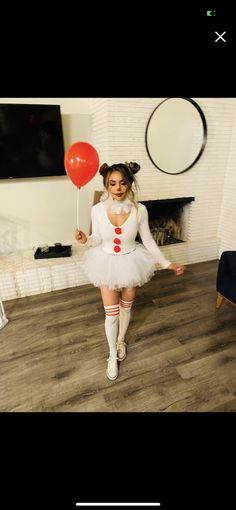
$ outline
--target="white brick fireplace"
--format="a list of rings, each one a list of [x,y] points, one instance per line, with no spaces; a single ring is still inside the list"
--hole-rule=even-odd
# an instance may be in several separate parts
[[[161,247],[165,255],[174,261],[187,264],[217,259],[221,250],[221,242],[224,231],[227,216],[222,211],[222,203],[226,208],[225,197],[226,189],[230,200],[234,203],[233,198],[234,191],[230,187],[229,182],[236,185],[236,172],[232,173],[236,163],[236,128],[234,124],[236,116],[236,99],[218,98],[193,98],[201,108],[206,119],[208,133],[205,150],[198,161],[189,171],[176,175],[169,175],[158,170],[149,159],[145,145],[145,131],[148,120],[153,111],[165,98],[110,98],[101,100],[93,100],[93,140],[101,155],[101,161],[111,164],[128,160],[137,162],[141,165],[141,169],[137,176],[140,189],[137,196],[140,201],[167,199],[194,196],[195,200],[188,207],[188,232],[186,242],[180,244],[168,245]],[[102,190],[102,179],[98,174],[94,186],[98,190]],[[232,246],[229,236],[223,246]],[[228,183],[225,182],[226,174],[230,178]],[[236,250],[236,235],[234,243]],[[222,223],[224,217],[224,228]]]

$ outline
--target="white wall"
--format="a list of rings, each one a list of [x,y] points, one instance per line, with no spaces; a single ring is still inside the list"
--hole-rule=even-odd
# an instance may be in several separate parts
[[[147,196],[155,198],[168,198],[180,196],[196,196],[196,201],[191,205],[190,226],[190,240],[196,242],[195,254],[190,261],[202,260],[213,255],[210,248],[214,245],[214,253],[233,246],[232,236],[235,207],[232,198],[236,176],[235,167],[236,150],[234,121],[236,109],[236,98],[205,98],[195,99],[201,107],[206,117],[208,132],[207,144],[203,154],[194,167],[187,172],[179,175],[170,175],[160,172],[149,159],[146,151],[144,136],[147,122],[151,113],[164,98],[0,98],[0,103],[41,103],[60,104],[62,116],[65,150],[72,143],[79,140],[91,142],[98,151],[101,163],[105,162],[110,163],[128,160],[137,160],[141,165],[141,170],[138,175],[141,196]],[[7,252],[19,249],[28,249],[43,243],[53,244],[58,241],[68,245],[74,242],[73,235],[77,218],[77,189],[67,177],[60,176],[55,178],[4,180],[0,180],[0,252]],[[94,188],[102,190],[102,180],[99,175],[79,191],[80,228],[89,232],[90,214]],[[202,238],[207,246],[197,254],[197,245]],[[223,245],[220,249],[221,236]]]
[[[227,165],[226,170],[223,192],[221,211],[221,215],[219,225],[219,229],[218,234],[221,240],[220,245],[220,250],[219,255],[221,255],[222,251],[229,250],[236,250],[236,201],[235,197],[236,187],[236,118],[235,116],[232,132],[231,143]]]
[[[190,263],[213,259],[218,257],[220,246],[219,222],[222,204],[227,205],[223,201],[223,192],[229,156],[232,151],[231,142],[232,144],[233,125],[236,113],[236,99],[220,98],[193,98],[202,109],[206,119],[208,132],[206,147],[200,159],[189,171],[178,175],[168,175],[158,170],[149,159],[145,145],[145,131],[148,120],[155,107],[165,98],[132,98],[110,99],[102,102],[100,110],[96,100],[93,107],[93,124],[94,128],[93,137],[97,144],[101,141],[104,148],[103,152],[104,160],[109,164],[126,160],[137,161],[141,166],[141,170],[137,175],[140,188],[138,198],[143,199],[160,199],[191,196],[195,196],[195,202],[192,203],[189,219],[189,229],[188,244],[180,244],[164,247],[163,251],[174,260],[178,259],[179,262]],[[98,174],[95,180],[96,189],[102,189],[102,179]],[[235,177],[233,173],[234,164],[231,164],[230,176],[233,185]]]
[[[77,220],[77,189],[67,176],[6,180],[0,180],[0,253],[6,253],[18,250],[25,250],[46,243],[51,245],[58,241],[68,245],[74,242],[74,232]],[[59,104],[61,108],[65,151],[73,142],[80,141],[91,142],[91,120],[89,99],[64,98],[0,98],[0,103],[10,103]],[[93,184],[91,181],[79,191],[79,209],[81,222],[80,227],[88,232],[90,212],[93,196]]]

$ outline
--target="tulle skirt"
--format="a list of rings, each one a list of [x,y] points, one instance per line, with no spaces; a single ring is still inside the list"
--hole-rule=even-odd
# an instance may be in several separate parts
[[[93,285],[97,287],[105,286],[113,290],[141,286],[150,280],[153,276],[156,270],[156,263],[153,257],[144,246],[136,242],[135,244],[136,248],[131,253],[120,255],[115,255],[105,252],[100,245],[88,248],[84,256],[84,270],[88,278]]]

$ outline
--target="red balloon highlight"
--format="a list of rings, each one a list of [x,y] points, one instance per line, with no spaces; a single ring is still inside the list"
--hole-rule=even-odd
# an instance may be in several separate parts
[[[97,172],[99,165],[99,159],[98,154],[95,148],[91,145],[85,142],[76,142],[69,147],[65,153],[64,160],[64,165],[68,176],[75,185],[80,188],[86,184],[94,177]]]

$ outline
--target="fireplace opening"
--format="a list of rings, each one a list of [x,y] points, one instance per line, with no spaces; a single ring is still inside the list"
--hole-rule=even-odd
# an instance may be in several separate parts
[[[148,211],[150,229],[153,237],[158,246],[160,246],[177,243],[181,243],[186,241],[188,236],[188,224],[190,203],[195,200],[195,197],[184,197],[182,198],[167,199],[144,201],[140,200],[141,203],[145,205]],[[141,240],[139,234],[136,239],[140,242]]]

